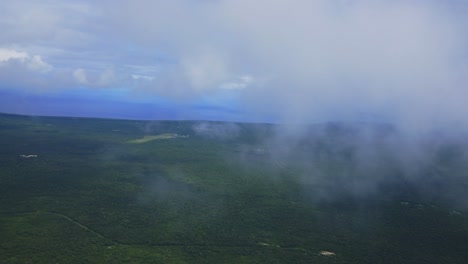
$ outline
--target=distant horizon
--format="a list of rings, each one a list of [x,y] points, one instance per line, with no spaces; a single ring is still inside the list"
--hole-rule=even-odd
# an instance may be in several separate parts
[[[0,115],[6,115],[24,117],[32,117],[55,118],[64,118],[87,119],[101,119],[105,120],[126,121],[139,121],[146,122],[157,121],[172,122],[170,121],[179,122],[201,122],[224,123],[253,124],[265,125],[269,125],[280,126],[285,125],[304,126],[330,124],[368,124],[389,125],[391,126],[395,124],[388,122],[379,121],[359,120],[328,120],[306,123],[281,123],[277,122],[245,121],[227,120],[205,119],[149,119],[133,118],[117,117],[95,116],[69,115],[51,115],[29,114],[19,113],[0,111]]]
[[[57,94],[53,95],[47,94],[28,93],[13,91],[0,91],[0,113],[34,116],[99,118],[133,120],[143,120],[147,121],[154,120],[187,120],[231,122],[246,123],[289,124],[277,117],[256,115],[237,109],[232,109],[218,105],[200,104],[180,104],[159,98],[158,102],[141,102],[136,101],[130,102],[119,99],[120,98],[106,99],[96,98],[92,96],[76,96],[72,94]],[[334,118],[313,121],[296,123],[292,124],[311,124],[333,122],[360,122],[383,123],[391,123],[384,120],[379,120],[366,117],[361,119],[344,119]]]
[[[159,102],[130,102],[119,99],[104,99],[87,96],[76,96],[65,94],[52,95],[19,93],[14,91],[0,91],[0,112],[5,113],[22,115],[43,116],[78,117],[123,119],[134,120],[205,120],[235,122],[262,123],[274,123],[266,118],[254,120],[248,117],[243,116],[242,112],[220,106],[199,104],[181,105],[165,100],[159,100]]]

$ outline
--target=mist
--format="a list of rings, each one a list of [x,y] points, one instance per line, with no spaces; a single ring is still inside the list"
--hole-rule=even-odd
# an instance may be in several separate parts
[[[242,107],[254,113],[267,113],[273,115],[279,123],[296,124],[330,121],[380,121],[393,123],[403,129],[417,131],[447,127],[466,128],[465,118],[467,111],[463,101],[466,95],[466,30],[463,16],[455,11],[461,4],[430,1],[272,1],[228,1],[176,1],[168,5],[155,2],[139,1],[140,5],[121,3],[129,9],[115,15],[127,22],[122,26],[130,31],[136,27],[148,26],[150,30],[143,39],[137,32],[134,37],[141,40],[143,45],[170,46],[170,54],[178,54],[179,62],[175,82],[165,78],[173,74],[159,77],[167,82],[162,86],[157,84],[147,87],[149,91],[170,90],[176,93],[168,96],[210,94],[235,81],[238,76],[249,76],[249,82],[244,84],[237,92]],[[180,91],[183,86],[186,92]]]
[[[442,206],[459,210],[468,210],[466,188],[468,181],[467,169],[468,159],[467,153],[468,141],[460,134],[439,132],[420,134],[409,133],[389,123],[364,122],[326,122],[309,125],[296,125],[293,130],[290,125],[265,125],[218,123],[203,122],[192,126],[194,134],[214,141],[218,144],[224,142],[226,152],[222,152],[225,165],[243,174],[264,177],[273,183],[278,184],[285,181],[289,184],[294,183],[298,189],[296,195],[301,195],[306,200],[313,203],[341,203],[364,206],[381,201],[403,203],[410,201],[415,204],[421,203],[427,206]]]
[[[138,102],[164,101],[177,102],[178,113],[163,115],[181,120],[209,116],[219,120],[230,120],[229,112],[239,121],[257,120],[278,123],[269,135],[260,134],[261,146],[251,146],[246,143],[238,147],[243,159],[248,159],[252,150],[269,157],[273,164],[295,164],[302,168],[304,185],[323,184],[330,173],[346,182],[346,190],[356,195],[379,192],[381,183],[398,178],[411,186],[437,179],[457,178],[449,189],[459,187],[455,182],[466,179],[465,175],[453,176],[450,168],[456,168],[459,175],[464,169],[468,109],[465,102],[468,64],[467,5],[460,1],[437,1],[303,0],[281,1],[214,0],[210,1],[179,0],[173,1],[80,1],[76,3],[49,1],[43,5],[32,2],[5,1],[0,26],[6,30],[0,37],[0,79],[4,84],[1,89],[13,89],[28,93],[51,94],[86,87],[86,93],[99,93],[104,101],[107,94],[114,94],[119,101]],[[192,126],[193,134],[207,138],[230,141],[244,137],[243,126],[205,123]],[[216,115],[191,114],[197,109],[183,106],[198,104],[207,109],[229,109]],[[343,165],[341,171],[330,172],[325,166],[327,162]],[[439,190],[449,196],[456,196],[453,191]],[[430,194],[433,190],[427,186],[420,187]],[[30,14],[28,21],[23,13]]]

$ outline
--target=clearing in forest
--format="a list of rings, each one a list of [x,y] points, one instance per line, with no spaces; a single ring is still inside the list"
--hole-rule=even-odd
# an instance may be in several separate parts
[[[132,143],[139,144],[144,143],[155,140],[168,139],[175,138],[179,137],[178,134],[168,133],[163,133],[165,134],[153,135],[147,135],[142,138],[129,141],[127,142]]]

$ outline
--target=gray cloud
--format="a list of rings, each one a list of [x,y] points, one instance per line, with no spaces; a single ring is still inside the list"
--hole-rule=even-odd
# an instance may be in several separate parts
[[[212,123],[203,122],[195,124],[192,128],[197,135],[204,137],[225,140],[235,139],[240,136],[241,128],[237,124],[233,123]]]
[[[58,76],[62,86],[118,87],[130,90],[134,95],[153,94],[185,99],[214,94],[221,89],[232,89],[242,107],[249,111],[277,117],[280,122],[314,122],[332,119],[346,120],[377,119],[394,122],[413,130],[426,129],[435,126],[458,125],[463,127],[468,113],[463,100],[468,95],[465,87],[467,66],[466,5],[457,1],[412,1],[324,0],[262,1],[228,0],[209,1],[179,0],[173,1],[112,1],[45,1],[40,3],[33,1],[4,1],[0,13],[0,28],[4,29],[0,39],[0,47],[36,55],[53,68],[51,75]],[[56,80],[41,84],[45,87]]]

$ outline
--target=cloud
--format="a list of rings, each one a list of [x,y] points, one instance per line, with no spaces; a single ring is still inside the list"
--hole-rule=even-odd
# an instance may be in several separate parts
[[[7,1],[0,12],[0,27],[6,29],[0,37],[0,45],[20,53],[5,55],[0,54],[0,58],[15,56],[20,62],[21,52],[40,56],[28,55],[32,68],[47,70],[55,77],[41,82],[44,87],[57,85],[58,80],[62,87],[88,86],[127,89],[130,95],[154,95],[186,100],[195,100],[216,94],[221,90],[232,91],[241,106],[250,112],[274,116],[281,122],[298,123],[328,120],[349,120],[374,119],[394,122],[415,130],[436,126],[456,125],[467,126],[466,117],[468,112],[463,99],[468,96],[467,84],[468,54],[466,18],[467,6],[459,1],[418,1],[322,0],[260,1],[234,0],[199,1],[192,0],[156,1],[143,0],[91,1],[49,1],[39,4],[34,1]]]
[[[254,79],[252,76],[247,75],[243,75],[236,78],[236,80],[232,82],[228,82],[221,84],[220,88],[222,89],[231,90],[241,90],[246,88],[251,84],[253,83]]]
[[[224,1],[222,14],[237,34],[248,53],[242,57],[250,58],[242,65],[254,65],[261,77],[268,79],[266,85],[248,90],[249,99],[258,108],[269,111],[277,111],[283,121],[302,122],[338,118],[346,119],[359,118],[360,113],[364,112],[388,115],[409,125],[414,121],[428,123],[435,119],[444,119],[439,115],[458,119],[467,113],[454,111],[453,106],[463,104],[458,96],[466,94],[460,73],[463,69],[457,60],[463,53],[465,40],[457,27],[462,22],[441,11],[436,10],[437,6],[431,3],[408,3],[384,1],[350,1],[346,6],[334,1],[274,1],[269,5],[268,12],[264,12],[260,2],[245,9],[246,1]],[[262,102],[256,99],[266,95],[269,99]]]
[[[27,67],[33,71],[44,72],[44,73],[49,71],[52,70],[53,67],[47,63],[42,60],[41,56],[37,55],[33,55],[35,56],[32,56],[27,64]]]
[[[109,86],[115,83],[116,83],[116,77],[114,71],[111,69],[105,69],[99,76],[97,82],[95,83],[99,86]]]
[[[78,69],[77,69],[73,72],[73,76],[79,83],[83,84],[87,84],[88,82],[85,70],[80,68]]]
[[[75,70],[72,74],[74,78],[79,84],[86,85],[90,87],[108,87],[117,83],[117,79],[115,73],[112,69],[107,69],[100,71],[87,71],[81,68]]]
[[[277,116],[281,122],[310,122],[334,119],[348,119],[376,118],[403,123],[407,126],[421,127],[430,126],[435,119],[438,123],[462,121],[467,113],[462,99],[467,95],[463,85],[466,80],[466,30],[463,16],[453,10],[455,3],[445,4],[432,1],[307,1],[303,0],[283,1],[245,1],[224,0],[220,1],[174,1],[169,4],[158,1],[119,2],[123,8],[114,13],[114,19],[127,22],[121,26],[123,31],[132,31],[133,38],[143,46],[170,47],[166,49],[177,60],[170,73],[162,71],[157,77],[161,82],[153,85],[154,91],[164,93],[164,89],[175,89],[180,91],[172,95],[208,93],[218,88],[242,90],[242,100],[251,111],[270,113]],[[243,89],[243,83],[231,80],[243,75],[248,75],[258,81],[249,84],[249,89]],[[136,29],[144,27],[150,29],[140,35]]]
[[[53,77],[52,73],[54,68],[50,63],[44,61],[40,55],[31,55],[27,52],[10,49],[0,48],[0,79],[2,84],[0,89],[5,89],[12,88],[32,91],[36,92],[46,83],[50,85],[49,77]]]
[[[15,65],[26,68],[32,71],[37,72],[45,73],[51,70],[53,67],[47,63],[43,61],[40,55],[35,55],[31,56],[27,53],[9,49],[0,49],[0,67],[9,67],[9,65]]]
[[[131,74],[131,77],[136,80],[141,80],[150,81],[154,80],[154,77],[153,76],[149,76],[136,74]]]
[[[203,122],[193,125],[192,129],[196,134],[200,136],[214,139],[225,140],[233,139],[239,136],[241,132],[241,127],[234,123],[216,123]]]
[[[189,57],[182,60],[181,62],[183,73],[187,79],[190,86],[194,89],[199,90],[208,89],[218,84],[227,77],[225,61],[222,55],[217,54],[213,53],[207,53],[203,54],[200,54],[194,57]]]
[[[2,7],[0,11],[0,28],[2,28],[2,35],[0,38],[0,45],[17,45],[26,46],[45,45],[51,47],[69,48],[70,47],[83,46],[91,41],[94,20],[97,14],[96,9],[84,1],[60,1],[48,0],[39,2],[35,1],[22,1],[6,0],[2,2]]]
[[[0,62],[6,62],[12,59],[23,60],[24,60],[29,57],[27,53],[23,52],[19,52],[14,50],[6,49],[0,49]]]

